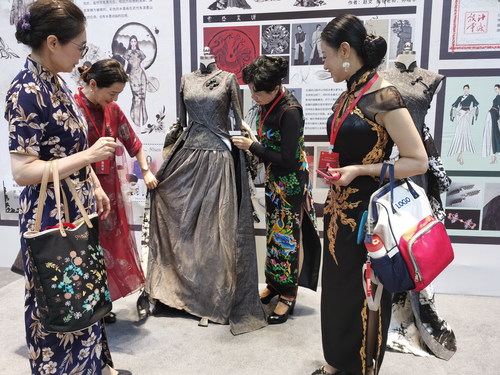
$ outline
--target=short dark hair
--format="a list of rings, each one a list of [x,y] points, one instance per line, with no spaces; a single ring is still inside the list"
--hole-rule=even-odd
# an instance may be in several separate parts
[[[38,0],[29,7],[29,12],[21,16],[16,26],[16,38],[19,42],[28,46],[35,50],[40,48],[49,35],[55,35],[61,44],[65,45],[85,30],[86,18],[81,9],[70,0]]]
[[[357,53],[361,59],[365,68],[372,69],[378,67],[383,60],[387,50],[387,44],[384,37],[368,34],[361,20],[352,14],[342,14],[330,21],[323,30],[320,38],[332,48],[338,49],[343,42],[347,42]]]
[[[465,84],[463,87],[463,89],[467,87],[469,90],[470,88],[469,84]]]
[[[96,62],[88,68],[84,67],[79,67],[80,77],[83,82],[87,84],[93,79],[96,81],[97,87],[101,88],[110,86],[117,82],[124,83],[128,82],[128,77],[121,63],[114,59],[104,59]]]
[[[269,56],[263,55],[258,57],[243,69],[242,74],[243,82],[246,84],[253,84],[256,91],[263,91],[270,92],[274,90],[277,86],[281,84],[283,79],[288,75],[288,60],[280,56]]]

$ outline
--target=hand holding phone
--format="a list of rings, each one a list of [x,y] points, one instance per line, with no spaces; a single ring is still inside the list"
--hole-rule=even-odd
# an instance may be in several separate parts
[[[319,169],[316,169],[316,172],[325,179],[327,180],[331,180],[335,181],[340,179],[341,178],[341,174],[337,171],[336,170],[333,174],[327,173],[329,172],[324,172]]]

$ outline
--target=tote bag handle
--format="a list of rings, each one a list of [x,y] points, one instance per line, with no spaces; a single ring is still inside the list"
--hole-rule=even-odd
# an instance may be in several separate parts
[[[55,198],[60,230],[62,236],[65,237],[66,233],[62,222],[61,207],[61,188],[57,164],[57,160],[55,160],[46,162],[42,178],[37,213],[35,221],[35,231],[39,232],[41,228],[41,223],[46,196],[48,181],[51,170],[52,172]],[[68,177],[64,179],[71,193],[79,210],[79,211],[87,225],[92,229],[93,226],[86,211],[70,178]],[[65,216],[68,221],[69,219],[69,209],[67,199],[63,195]]]
[[[43,209],[46,197],[46,193],[49,176],[51,170],[51,166],[52,162],[48,160],[45,164],[41,182],[39,197],[38,204],[37,213],[35,219],[35,224],[34,231],[39,232],[41,225],[41,221],[43,214]]]
[[[390,161],[384,161],[383,165],[382,165],[380,177],[379,188],[383,185],[387,169],[389,172],[389,177],[390,197],[390,201],[393,213],[396,213],[396,210],[394,206],[394,202],[393,191],[395,187],[394,167],[394,163]],[[412,195],[415,199],[419,197],[419,195],[412,186],[409,179],[401,179],[406,183],[408,190]]]

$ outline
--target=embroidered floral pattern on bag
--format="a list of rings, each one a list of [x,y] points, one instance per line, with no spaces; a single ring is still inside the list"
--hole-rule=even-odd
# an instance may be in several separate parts
[[[83,263],[82,257],[75,251],[70,251],[69,256],[65,258],[57,257],[58,264],[51,262],[46,262],[45,267],[52,269],[60,275],[52,278],[54,282],[51,287],[54,289],[58,289],[63,293],[61,298],[66,300],[65,304],[68,308],[63,319],[64,322],[68,322],[73,319],[79,319],[86,313],[92,313],[97,303],[102,298],[107,301],[111,302],[109,291],[103,286],[96,289],[92,279],[102,280],[106,273],[102,248],[99,246],[95,249],[89,245],[87,251],[91,253],[94,260],[89,262],[89,264]],[[75,310],[72,301],[77,300],[85,297],[82,311]],[[79,293],[75,293],[75,285],[79,289],[84,286],[83,292]],[[81,255],[85,255],[85,250],[81,250]],[[94,254],[98,252],[99,258]]]

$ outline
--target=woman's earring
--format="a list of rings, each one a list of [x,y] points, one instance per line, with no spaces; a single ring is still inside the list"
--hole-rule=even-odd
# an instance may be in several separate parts
[[[350,62],[348,61],[344,61],[342,64],[342,66],[345,72],[349,72],[348,71],[350,67]]]

